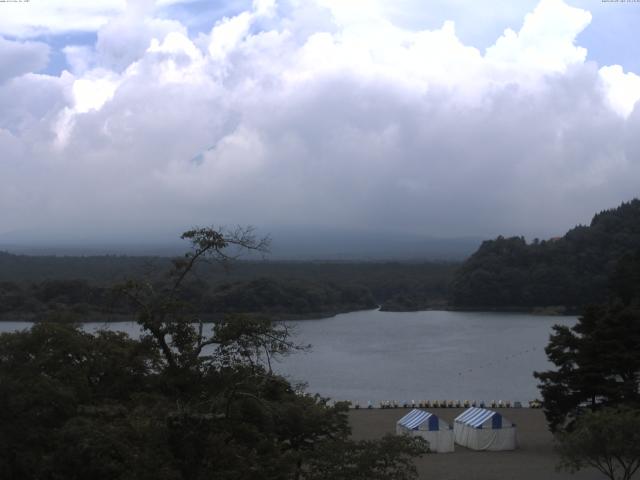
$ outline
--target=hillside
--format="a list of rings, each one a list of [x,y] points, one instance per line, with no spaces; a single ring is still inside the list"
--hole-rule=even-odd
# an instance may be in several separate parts
[[[510,307],[527,308],[562,306],[570,310],[578,310],[585,305],[605,301],[608,292],[609,278],[621,258],[640,249],[640,200],[635,199],[613,209],[602,211],[594,216],[589,226],[577,226],[560,238],[527,243],[523,237],[501,238],[483,242],[480,247],[458,270],[451,285],[450,302],[456,307],[506,308]]]

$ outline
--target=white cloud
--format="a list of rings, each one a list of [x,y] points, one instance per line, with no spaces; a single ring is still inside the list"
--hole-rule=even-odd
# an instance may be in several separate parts
[[[96,32],[112,20],[121,16],[127,12],[135,12],[139,15],[153,12],[175,4],[190,3],[190,0],[95,0],[84,2],[80,2],[76,0],[46,0],[48,1],[14,2],[3,3],[0,18],[0,35],[5,35],[17,37],[34,37],[44,35],[54,35],[72,32]]]
[[[49,52],[49,48],[46,44],[38,42],[26,42],[10,41],[5,39],[0,36],[0,84],[9,79],[27,73],[37,71],[45,67],[48,61]]]
[[[253,0],[252,6],[257,16],[265,16],[270,17],[274,15],[277,7],[277,3],[276,0]]]
[[[569,65],[584,63],[587,54],[586,49],[575,45],[576,36],[591,22],[591,15],[588,11],[569,6],[562,0],[541,0],[533,12],[527,15],[523,25],[518,34],[510,29],[505,30],[503,36],[498,39],[494,46],[487,49],[486,57],[495,62],[503,62],[509,64],[518,64],[525,68],[534,68],[546,71],[553,71],[564,72]]]
[[[67,63],[74,74],[81,75],[90,70],[95,63],[95,53],[92,47],[80,45],[68,45],[63,48],[63,52],[65,56]]]
[[[213,29],[210,36],[209,53],[214,60],[223,60],[226,56],[248,33],[252,20],[252,16],[250,12],[244,12],[239,15],[231,18],[225,18],[218,23]]]
[[[119,79],[112,71],[96,69],[88,72],[83,76],[74,80],[71,85],[70,94],[72,101],[70,106],[64,108],[61,112],[54,128],[57,136],[57,147],[65,147],[73,131],[76,116],[94,111],[99,111],[104,105],[108,101],[112,99],[119,84]]]
[[[599,72],[605,86],[607,97],[612,107],[621,114],[628,117],[632,112],[637,102],[640,98],[640,77],[632,72],[625,73],[620,65],[603,66]]]
[[[72,0],[49,0],[45,2],[10,2],[2,4],[2,15],[0,15],[0,34],[22,37],[31,37],[46,34],[74,31],[95,31],[103,25],[107,23],[110,18],[125,10],[126,0],[93,0],[89,2],[79,2]]]
[[[170,19],[153,18],[153,2],[136,2],[129,5],[123,13],[113,18],[99,29],[96,50],[97,62],[99,66],[109,68],[120,72],[140,58],[149,47],[153,39],[159,41],[169,34],[173,33],[186,35],[186,28],[178,22]]]
[[[505,32],[485,54],[459,40],[453,21],[423,31],[402,28],[390,21],[382,3],[363,16],[359,3],[322,1],[280,4],[268,1],[254,2],[252,9],[214,23],[208,35],[193,39],[178,21],[157,18],[154,8],[142,3],[113,15],[100,27],[95,48],[66,48],[73,72],[58,77],[26,75],[9,80],[0,93],[0,148],[9,153],[0,165],[0,186],[6,185],[0,207],[10,229],[32,224],[94,227],[97,222],[116,230],[121,225],[171,226],[198,223],[309,223],[393,228],[421,231],[435,235],[559,232],[604,206],[611,206],[636,194],[640,168],[627,132],[638,130],[638,76],[615,66],[601,68],[585,60],[585,51],[575,40],[591,19],[589,13],[556,0],[544,0],[525,19],[521,29]],[[24,184],[21,202],[7,185]],[[35,87],[47,95],[31,99]]]
[[[117,81],[108,75],[98,75],[94,78],[81,78],[75,81],[73,85],[74,109],[77,113],[86,113],[92,110],[100,110],[105,103],[112,98],[117,87]]]

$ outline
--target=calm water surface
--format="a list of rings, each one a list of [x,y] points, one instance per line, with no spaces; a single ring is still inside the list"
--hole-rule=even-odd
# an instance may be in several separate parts
[[[350,312],[326,319],[288,322],[294,327],[294,337],[299,344],[312,344],[311,352],[293,354],[275,364],[274,368],[294,382],[307,381],[309,390],[335,399],[357,401],[364,405],[369,401],[376,403],[382,400],[408,401],[458,399],[527,401],[539,397],[532,371],[549,369],[544,350],[553,324],[573,325],[576,317],[552,317],[522,314],[431,311],[400,313],[374,311]],[[90,323],[85,325],[86,330],[93,331],[103,327],[126,331],[135,336],[140,332],[136,323],[124,322],[112,324]],[[11,331],[29,327],[23,322],[1,322],[0,331]]]
[[[576,317],[555,317],[519,314],[431,311],[398,313],[374,311],[366,311],[346,314],[323,320],[296,322],[296,335],[300,342],[309,342],[314,347],[310,353],[294,355],[278,367],[293,380],[306,379],[310,389],[335,398],[362,402],[386,400],[407,401],[429,399],[519,400],[524,401],[539,397],[532,371],[550,368],[544,350],[554,324],[574,325]]]

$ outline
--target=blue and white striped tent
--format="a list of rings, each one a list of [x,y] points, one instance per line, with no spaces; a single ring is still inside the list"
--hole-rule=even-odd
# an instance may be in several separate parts
[[[468,409],[454,419],[454,430],[455,442],[463,446],[476,450],[512,450],[516,448],[516,431],[515,424],[506,419],[498,412],[482,408],[473,407]]]
[[[454,440],[453,431],[449,424],[441,419],[433,413],[423,410],[413,409],[399,420],[396,422],[396,433],[423,437],[429,444],[430,451],[441,453],[454,451]]]
[[[487,420],[491,419],[491,428],[501,428],[502,424],[502,416],[497,412],[488,409],[472,407],[467,410],[457,417],[455,419],[456,422],[464,423],[475,428],[482,428],[482,426]]]
[[[431,431],[435,431],[439,429],[439,418],[430,412],[416,409],[413,409],[406,415],[400,419],[397,423],[406,428],[411,430],[418,429],[422,426],[427,426],[424,429]]]

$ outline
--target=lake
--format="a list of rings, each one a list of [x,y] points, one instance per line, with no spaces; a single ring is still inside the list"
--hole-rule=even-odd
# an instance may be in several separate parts
[[[531,372],[550,368],[544,352],[553,324],[574,325],[576,317],[545,316],[511,313],[430,311],[412,312],[384,312],[374,310],[348,313],[324,319],[287,322],[293,326],[295,340],[301,344],[312,344],[311,350],[286,357],[274,365],[274,369],[285,375],[293,382],[307,381],[309,390],[335,399],[357,401],[362,405],[387,400],[403,401],[440,400],[527,401],[540,396]],[[85,329],[92,331],[104,327],[126,331],[133,335],[139,334],[139,327],[130,321],[112,324],[96,323],[85,324]],[[0,331],[12,331],[30,326],[20,322],[0,322]]]

